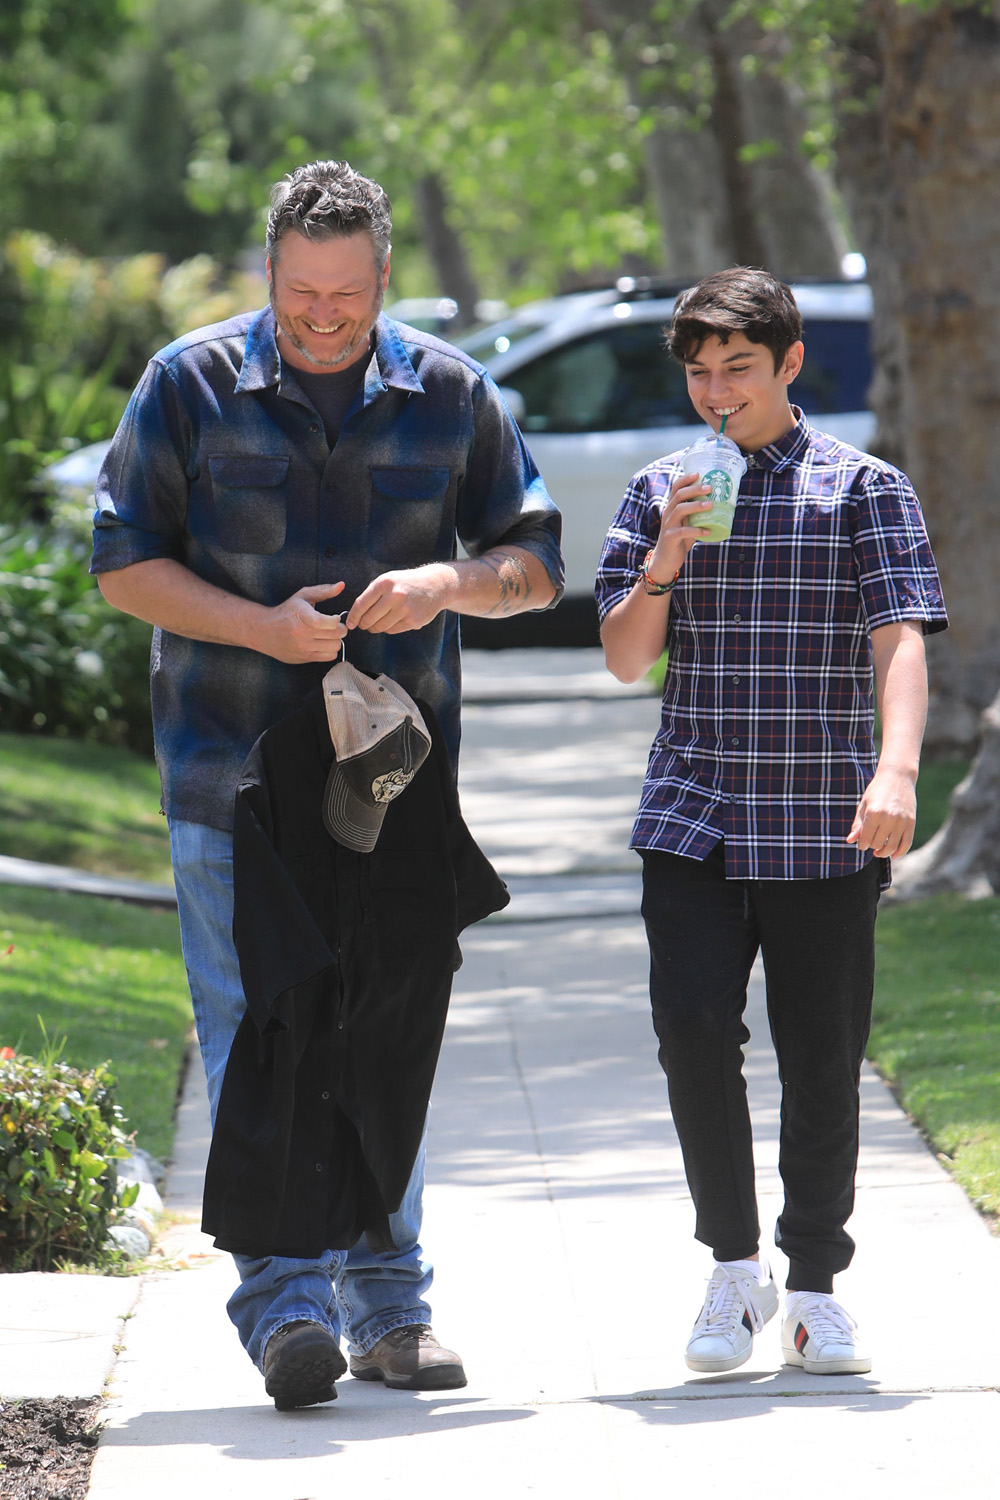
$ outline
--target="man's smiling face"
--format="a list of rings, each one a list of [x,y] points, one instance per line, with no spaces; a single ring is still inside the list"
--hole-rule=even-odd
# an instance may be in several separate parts
[[[717,431],[726,417],[725,434],[746,451],[754,451],[776,441],[790,431],[795,421],[788,401],[788,387],[801,368],[803,353],[802,342],[793,344],[775,372],[773,352],[765,345],[753,343],[743,333],[732,333],[725,345],[716,335],[706,339],[685,366],[688,392],[699,415]]]
[[[370,237],[365,233],[314,240],[292,231],[280,239],[273,262],[269,257],[267,267],[271,303],[277,325],[277,344],[282,357],[294,367],[312,372],[344,368],[367,354],[370,335],[379,315],[389,275],[389,263],[380,274]]]

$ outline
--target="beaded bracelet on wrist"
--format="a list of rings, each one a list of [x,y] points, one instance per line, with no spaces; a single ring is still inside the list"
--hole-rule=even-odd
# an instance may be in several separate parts
[[[654,554],[651,548],[647,553],[641,566],[640,575],[644,592],[649,596],[662,596],[669,593],[678,581],[679,575],[679,568],[670,583],[661,583],[651,577],[648,571],[650,560]]]

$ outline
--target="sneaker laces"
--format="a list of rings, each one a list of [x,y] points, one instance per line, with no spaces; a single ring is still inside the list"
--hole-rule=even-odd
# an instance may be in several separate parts
[[[704,1305],[692,1333],[692,1338],[704,1335],[713,1336],[723,1334],[743,1320],[745,1314],[749,1317],[752,1334],[760,1333],[764,1325],[763,1317],[754,1299],[746,1278],[724,1266],[717,1266],[710,1279]]]
[[[844,1308],[828,1295],[816,1293],[809,1294],[799,1293],[788,1312],[793,1317],[804,1324],[814,1342],[828,1342],[852,1344],[858,1326]]]

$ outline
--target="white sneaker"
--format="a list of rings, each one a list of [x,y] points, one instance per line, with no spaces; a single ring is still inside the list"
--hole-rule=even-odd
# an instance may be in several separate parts
[[[704,1304],[692,1331],[685,1354],[688,1367],[701,1373],[721,1373],[735,1369],[747,1362],[751,1355],[754,1336],[777,1311],[778,1295],[766,1265],[762,1267],[768,1278],[761,1284],[752,1272],[718,1264],[709,1281]]]
[[[790,1292],[786,1298],[786,1314],[782,1328],[782,1350],[787,1364],[802,1368],[809,1374],[867,1373],[871,1368],[871,1357],[859,1350],[856,1340],[857,1326],[850,1316],[830,1295],[808,1292]]]

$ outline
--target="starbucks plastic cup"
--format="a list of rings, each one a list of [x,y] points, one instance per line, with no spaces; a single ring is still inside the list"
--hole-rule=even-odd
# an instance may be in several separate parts
[[[686,524],[700,528],[707,528],[710,534],[698,539],[702,541],[719,542],[727,540],[731,533],[740,481],[747,469],[746,459],[732,440],[720,434],[708,433],[687,449],[684,455],[684,473],[697,472],[703,483],[711,486],[710,494],[704,497],[712,502],[711,510],[694,513],[687,518]]]

